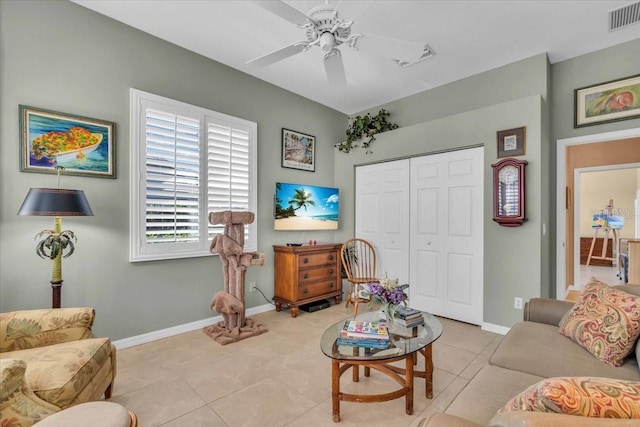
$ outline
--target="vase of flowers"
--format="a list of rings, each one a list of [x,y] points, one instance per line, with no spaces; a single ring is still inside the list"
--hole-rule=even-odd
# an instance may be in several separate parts
[[[384,276],[379,282],[372,282],[368,284],[369,290],[369,296],[371,297],[370,306],[377,303],[380,303],[381,318],[383,313],[388,325],[392,325],[396,307],[402,304],[406,306],[407,295],[404,291],[409,285],[400,285],[399,287],[397,279],[392,281],[387,278],[386,272]]]

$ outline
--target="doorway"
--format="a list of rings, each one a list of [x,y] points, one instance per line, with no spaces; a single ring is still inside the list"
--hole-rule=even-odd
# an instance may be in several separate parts
[[[558,140],[557,147],[556,223],[556,299],[564,299],[568,288],[576,283],[575,271],[580,256],[575,249],[575,206],[574,202],[575,188],[575,170],[580,168],[633,163],[640,162],[640,128],[632,129]]]
[[[612,285],[623,284],[619,261],[619,252],[626,253],[626,241],[633,238],[638,232],[634,218],[636,194],[640,185],[640,164],[623,164],[583,168],[575,170],[575,192],[574,205],[579,209],[575,210],[574,244],[579,260],[574,268],[575,274],[574,285],[581,290],[591,277],[595,277],[604,282]],[[610,201],[613,201],[612,213],[623,222],[616,221],[615,229],[594,228],[593,214],[602,214]],[[591,251],[592,257],[588,256]]]

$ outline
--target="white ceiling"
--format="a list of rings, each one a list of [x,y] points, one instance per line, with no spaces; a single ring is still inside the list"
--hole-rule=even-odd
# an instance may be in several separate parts
[[[538,54],[547,52],[550,62],[554,63],[631,40],[640,38],[640,23],[612,32],[608,32],[608,11],[627,5],[629,1],[520,0],[516,1],[392,1],[334,0],[329,3],[338,6],[339,16],[345,20],[354,20],[352,32],[382,36],[429,45],[437,53],[434,57],[406,68],[401,67],[391,60],[356,51],[344,45],[340,46],[347,78],[347,87],[331,87],[327,81],[322,60],[322,52],[318,46],[263,68],[251,68],[245,62],[306,38],[304,30],[249,1],[173,0],[72,0],[81,5],[175,44],[344,113],[351,114]],[[305,14],[313,7],[325,3],[318,1],[284,1]]]

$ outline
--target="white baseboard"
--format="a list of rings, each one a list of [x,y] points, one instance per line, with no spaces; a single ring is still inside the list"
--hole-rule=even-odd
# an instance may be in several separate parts
[[[223,320],[221,315],[213,317],[156,331],[118,340],[112,342],[118,350],[151,342],[157,340],[204,328],[219,322]],[[260,306],[250,308],[246,310],[246,315],[249,316],[273,310],[276,308],[271,304],[265,304]]]
[[[483,322],[481,329],[485,331],[491,332],[503,335],[505,335],[509,332],[510,328],[499,325]]]

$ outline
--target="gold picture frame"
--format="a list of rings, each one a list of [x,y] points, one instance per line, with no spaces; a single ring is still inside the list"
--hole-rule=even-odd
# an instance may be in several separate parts
[[[636,118],[640,117],[640,74],[621,79],[581,88],[574,90],[574,128]]]
[[[21,160],[20,171],[25,172],[45,173],[54,174],[58,173],[58,167],[63,167],[66,175],[109,178],[115,178],[115,123],[103,120],[27,106],[19,104],[20,124]]]

